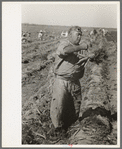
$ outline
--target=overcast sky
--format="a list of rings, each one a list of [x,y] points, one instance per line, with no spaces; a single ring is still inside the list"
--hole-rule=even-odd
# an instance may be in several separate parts
[[[118,7],[117,3],[107,2],[98,3],[98,2],[91,3],[75,2],[66,2],[68,3],[63,2],[59,3],[60,2],[47,2],[49,3],[43,2],[45,3],[39,2],[32,2],[30,3],[26,2],[28,3],[24,3],[21,5],[22,15],[22,23],[45,24],[43,25],[67,25],[65,26],[78,25],[84,27],[102,27],[113,28],[117,28],[117,11],[120,9],[117,9]]]

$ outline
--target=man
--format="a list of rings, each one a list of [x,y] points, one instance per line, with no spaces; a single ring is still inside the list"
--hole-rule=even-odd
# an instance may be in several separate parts
[[[82,32],[80,27],[76,26],[71,28],[70,28],[68,32],[68,39],[63,40],[59,45],[59,46],[56,52],[56,56],[55,60],[54,67],[55,80],[53,86],[53,93],[52,97],[50,113],[52,122],[54,126],[57,130],[63,129],[67,130],[68,127],[78,119],[81,102],[81,88],[80,84],[79,79],[83,77],[84,73],[85,65],[89,57],[86,57],[82,59],[78,57],[77,53],[82,50],[86,50],[88,49],[88,45],[84,43],[80,46],[79,44],[81,40]]]
[[[39,35],[38,33],[38,37],[41,41],[42,39],[43,41],[44,31],[40,30]]]

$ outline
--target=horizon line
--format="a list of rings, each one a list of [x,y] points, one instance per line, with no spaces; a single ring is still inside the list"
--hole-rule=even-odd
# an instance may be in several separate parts
[[[45,26],[43,25],[48,26],[63,26],[67,27],[74,26],[81,26],[79,25],[53,25],[41,24],[29,23],[20,23],[23,24],[36,25],[41,25]],[[84,27],[89,28],[110,28],[117,29],[117,27],[92,27],[82,26],[80,27],[86,28]]]

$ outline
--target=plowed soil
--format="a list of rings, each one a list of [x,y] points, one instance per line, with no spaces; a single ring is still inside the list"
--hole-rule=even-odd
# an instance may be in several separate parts
[[[81,117],[80,121],[76,121],[76,123],[71,125],[68,130],[66,136],[63,134],[54,134],[54,127],[51,121],[50,116],[51,87],[51,81],[53,81],[53,77],[51,72],[51,68],[53,64],[54,58],[54,53],[57,48],[59,43],[61,39],[59,38],[60,34],[60,30],[54,27],[53,30],[55,39],[48,38],[43,41],[38,40],[35,36],[37,27],[35,26],[23,26],[23,29],[27,31],[32,31],[32,37],[30,41],[22,44],[22,144],[65,144],[69,145],[74,144],[92,144],[117,145],[117,48],[116,31],[109,31],[109,35],[104,38],[104,42],[99,39],[99,43],[103,43],[102,48],[98,48],[98,46],[95,42],[89,51],[96,53],[96,56],[93,61],[89,61],[86,67],[84,77],[80,80],[81,84],[82,97],[81,114],[80,112]],[[97,108],[96,110],[97,105],[91,105],[91,98],[94,103],[99,104],[98,102],[102,103],[101,107],[104,106],[105,113],[100,112],[101,109]],[[84,33],[82,40],[85,40],[89,39],[89,35]],[[49,36],[51,33],[51,28],[48,32]]]

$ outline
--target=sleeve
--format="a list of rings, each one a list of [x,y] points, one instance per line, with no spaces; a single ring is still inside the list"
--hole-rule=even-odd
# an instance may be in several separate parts
[[[59,45],[57,50],[56,53],[59,57],[63,58],[67,56],[68,54],[65,53],[64,50],[65,47],[69,46],[69,45],[68,41],[62,41]]]

